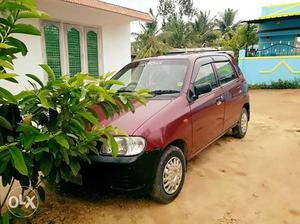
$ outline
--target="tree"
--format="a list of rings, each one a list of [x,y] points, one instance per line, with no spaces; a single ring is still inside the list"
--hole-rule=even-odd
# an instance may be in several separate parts
[[[193,0],[177,0],[177,2],[179,5],[179,13],[182,19],[183,16],[188,16],[186,17],[191,18],[195,15],[196,11],[196,8],[195,10]]]
[[[167,23],[164,29],[165,37],[167,43],[171,46],[175,48],[183,48],[190,47],[192,43],[192,38],[191,40],[192,34],[191,28],[185,21],[184,23],[183,19],[177,17],[173,17],[169,23]]]
[[[152,23],[148,23],[144,25],[143,24],[141,25],[142,31],[140,34],[137,34],[136,40],[133,44],[134,51],[135,51],[137,55],[136,58],[137,59],[156,56],[162,55],[170,49],[170,47],[158,38],[159,30],[157,16],[154,16],[153,12],[150,8],[150,14],[153,18],[153,22]]]
[[[160,0],[159,2],[158,11],[158,15],[162,17],[162,27],[165,27],[166,24],[171,21],[171,19],[175,17],[180,17],[178,18],[182,19],[185,17],[188,19],[192,18],[195,14],[196,12],[196,8],[195,10],[193,0]]]
[[[158,15],[162,17],[162,25],[165,26],[165,25],[172,17],[176,15],[176,6],[174,0],[159,0],[158,13]]]
[[[209,45],[211,45],[218,37],[219,39],[219,34],[218,32],[214,30],[215,24],[215,17],[211,18],[210,13],[212,12],[208,11],[201,11],[195,16],[197,17],[193,20],[195,21],[191,23],[192,29],[192,31],[193,45],[197,47],[203,47]]]
[[[239,25],[236,30],[237,31],[233,32],[232,37],[231,39],[223,39],[221,43],[226,49],[233,50],[235,54],[236,58],[238,56],[239,52],[239,50],[244,49],[249,46],[254,45],[258,43],[258,39],[256,35],[257,29],[257,25],[247,25]]]
[[[46,183],[51,186],[60,184],[62,181],[79,183],[78,176],[81,169],[81,164],[90,163],[89,154],[99,154],[98,144],[104,144],[112,148],[113,156],[118,156],[118,146],[113,136],[114,134],[127,135],[120,130],[110,126],[102,126],[100,117],[96,112],[96,108],[103,111],[108,119],[116,113],[120,113],[124,111],[134,111],[134,102],[144,104],[147,90],[142,90],[136,93],[119,93],[106,87],[113,85],[123,85],[119,80],[108,80],[112,73],[101,76],[96,79],[86,74],[79,73],[72,77],[66,75],[56,79],[51,68],[47,65],[39,65],[48,75],[48,83],[44,84],[35,74],[26,74],[33,89],[23,91],[15,96],[7,89],[0,87],[0,178],[4,187],[9,186],[6,196],[0,200],[0,224],[19,223],[24,223],[25,211],[18,207],[14,209],[14,214],[18,214],[18,218],[5,210],[5,205],[12,188],[16,183],[23,187],[22,198],[26,197],[24,189],[28,187],[38,192],[40,199],[44,200],[45,192],[42,183]],[[32,25],[23,22],[28,18],[46,18],[45,14],[37,11],[35,3],[31,0],[1,0],[0,5],[0,12],[1,16],[0,23],[0,80],[17,83],[17,74],[9,72],[14,70],[13,63],[19,53],[26,55],[28,51],[25,43],[16,38],[13,34],[40,35],[40,31]]]
[[[224,12],[220,13],[220,17],[221,18],[217,19],[217,25],[219,29],[222,33],[224,38],[230,39],[231,38],[232,38],[233,33],[238,25],[240,23],[235,23],[237,12],[238,14],[238,11],[228,8],[229,9],[225,9]]]

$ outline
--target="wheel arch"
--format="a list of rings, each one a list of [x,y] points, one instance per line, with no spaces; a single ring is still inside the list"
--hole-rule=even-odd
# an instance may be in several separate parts
[[[250,119],[250,104],[249,103],[245,103],[243,106],[243,109],[244,107],[247,111],[248,115],[248,122]]]
[[[168,148],[166,147],[173,145],[171,146],[175,146],[179,148],[183,153],[185,157],[186,161],[186,165],[187,165],[188,159],[188,147],[185,141],[181,139],[177,139],[175,140],[174,140],[168,144],[165,148]]]

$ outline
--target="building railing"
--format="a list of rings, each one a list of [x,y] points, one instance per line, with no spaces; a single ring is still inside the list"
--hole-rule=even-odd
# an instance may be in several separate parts
[[[268,47],[266,47],[263,49],[248,49],[247,52],[246,56],[248,57],[271,56],[291,56],[300,55],[300,47],[296,47],[296,46],[284,43],[275,43]]]

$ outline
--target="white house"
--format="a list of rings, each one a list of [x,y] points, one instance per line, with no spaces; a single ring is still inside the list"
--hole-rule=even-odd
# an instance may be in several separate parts
[[[57,76],[64,74],[74,74],[80,71],[94,75],[118,70],[125,65],[131,60],[130,33],[130,23],[137,20],[147,22],[152,20],[150,16],[146,13],[131,9],[96,0],[36,0],[38,9],[47,13],[51,19],[46,21],[34,19],[27,21],[40,28],[42,32],[42,36],[35,36],[21,35],[19,36],[27,45],[29,52],[25,58],[19,55],[15,63],[15,73],[20,74],[29,73],[38,75],[43,81],[47,82],[47,76],[38,65],[46,63],[50,65]],[[18,79],[20,85],[13,84],[6,81],[1,81],[0,85],[10,88],[14,92],[18,92],[22,89],[20,86],[27,86],[26,78],[22,74]]]

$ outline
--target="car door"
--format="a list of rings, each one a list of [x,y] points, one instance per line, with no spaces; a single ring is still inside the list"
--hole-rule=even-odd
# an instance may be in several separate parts
[[[213,57],[214,61],[215,70],[219,78],[219,81],[224,93],[225,105],[224,129],[225,130],[229,129],[236,124],[239,119],[241,112],[242,112],[243,102],[242,79],[240,79],[230,59],[224,56],[217,56]]]
[[[201,84],[206,82],[210,84],[212,88],[211,92],[201,95],[197,98],[193,99],[190,105],[191,111],[193,130],[193,154],[195,154],[206,146],[219,136],[223,130],[224,110],[224,97],[222,88],[220,86],[213,68],[212,62],[212,58],[202,58],[197,60],[195,65],[191,87],[192,89],[196,84]]]

